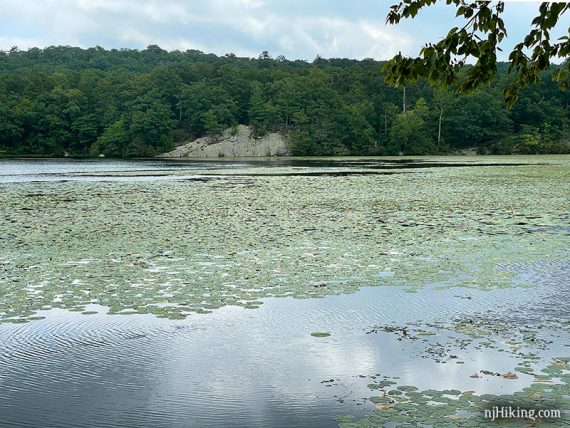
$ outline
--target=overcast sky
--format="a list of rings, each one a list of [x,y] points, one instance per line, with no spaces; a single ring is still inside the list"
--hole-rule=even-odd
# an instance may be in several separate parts
[[[143,48],[152,43],[168,50],[197,49],[222,55],[228,53],[252,57],[267,49],[273,56],[283,55],[289,59],[302,59],[313,60],[317,54],[325,58],[336,57],[388,59],[399,51],[408,55],[416,55],[423,44],[436,41],[454,25],[454,9],[443,2],[424,10],[414,19],[395,26],[385,26],[385,19],[389,6],[398,0],[24,0],[0,0],[0,49],[7,50],[16,45],[22,49],[55,45],[69,45],[87,48],[98,45],[107,48]],[[530,23],[538,8],[538,2],[509,2],[506,6],[505,19],[510,39],[502,44],[506,53],[529,29]],[[570,24],[570,12],[558,25],[557,36],[565,34]]]

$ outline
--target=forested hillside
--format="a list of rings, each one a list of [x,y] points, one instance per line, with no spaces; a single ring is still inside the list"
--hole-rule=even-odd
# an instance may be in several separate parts
[[[387,86],[380,71],[382,63],[373,60],[325,59],[318,57],[312,62],[292,61],[263,52],[257,59],[242,58],[229,54],[222,57],[193,50],[168,52],[155,45],[143,50],[54,47],[0,53],[0,153],[7,155],[84,156],[104,154],[108,156],[151,156],[170,149],[179,142],[201,136],[219,134],[223,129],[242,124],[251,124],[259,135],[271,130],[287,133],[292,144],[292,153],[299,155],[377,155],[450,153],[475,146],[480,153],[570,153],[569,93],[561,93],[548,72],[537,85],[524,89],[512,110],[504,109],[500,91],[509,81],[506,64],[500,64],[499,77],[495,84],[468,96],[454,94],[452,89],[432,89],[425,82],[409,86],[405,91]]]

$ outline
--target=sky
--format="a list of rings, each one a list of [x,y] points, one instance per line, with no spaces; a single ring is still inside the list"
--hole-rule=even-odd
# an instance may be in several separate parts
[[[399,52],[411,56],[416,56],[426,42],[436,42],[452,27],[462,22],[454,18],[455,10],[440,0],[436,5],[425,9],[413,20],[407,20],[396,26],[385,25],[388,8],[398,0],[25,0],[0,0],[0,50],[9,50],[13,45],[23,50],[33,47],[64,45],[83,47],[125,48],[142,49],[151,44],[155,44],[166,50],[180,50],[195,49],[219,55],[233,53],[239,56],[256,57],[263,51],[268,51],[273,56],[283,55],[289,59],[313,60],[317,55],[326,58],[334,57],[388,59]],[[509,37],[502,44],[504,51],[498,59],[506,60],[510,49],[529,31],[531,22],[538,9],[539,2],[507,2],[504,17]],[[570,25],[570,12],[559,21],[554,37],[563,35]]]

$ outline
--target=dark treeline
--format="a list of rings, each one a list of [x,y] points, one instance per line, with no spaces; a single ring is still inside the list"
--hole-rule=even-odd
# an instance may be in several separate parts
[[[509,81],[506,64],[500,64],[496,83],[468,96],[454,94],[452,89],[433,89],[424,82],[408,86],[405,91],[387,86],[380,72],[382,63],[373,60],[325,59],[318,57],[312,62],[287,60],[282,57],[273,58],[265,51],[256,59],[242,58],[229,54],[222,57],[193,50],[168,52],[154,45],[144,50],[56,47],[23,51],[0,52],[0,152],[9,155],[83,156],[104,154],[108,156],[149,156],[171,149],[176,143],[206,135],[214,136],[238,124],[249,124],[259,136],[271,130],[289,134],[293,155],[377,155],[450,153],[474,147],[481,153],[570,153],[569,93],[560,92],[548,71],[539,83],[523,90],[513,110],[503,108],[501,90]]]

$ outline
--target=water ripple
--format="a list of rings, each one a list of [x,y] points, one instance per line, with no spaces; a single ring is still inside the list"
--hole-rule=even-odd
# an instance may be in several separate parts
[[[558,310],[557,317],[568,313],[556,303],[568,297],[570,262],[558,261],[515,267],[520,274],[514,281],[520,285],[531,284],[530,288],[500,289],[483,292],[472,289],[436,289],[446,284],[434,284],[412,294],[398,287],[367,287],[354,294],[315,299],[269,298],[258,309],[250,310],[239,307],[224,307],[208,315],[194,315],[179,321],[160,319],[150,315],[107,316],[103,307],[93,307],[101,313],[87,316],[61,310],[42,312],[46,319],[25,324],[0,326],[0,413],[7,426],[34,427],[40,420],[44,426],[199,427],[224,426],[335,426],[330,418],[336,414],[351,414],[361,417],[372,409],[360,399],[371,395],[366,386],[369,381],[358,376],[373,374],[399,376],[403,382],[434,389],[469,389],[482,393],[515,390],[529,381],[523,376],[518,380],[491,379],[487,382],[469,378],[469,373],[491,367],[505,371],[516,365],[516,357],[490,349],[459,353],[464,365],[438,364],[429,359],[417,358],[424,352],[425,342],[402,342],[393,334],[364,334],[371,326],[394,323],[433,322],[447,321],[455,317],[485,316],[522,318],[539,322],[543,311]],[[309,334],[316,331],[331,332],[330,338],[315,338]],[[333,379],[334,388],[321,381]],[[433,341],[446,341],[441,335]]]

